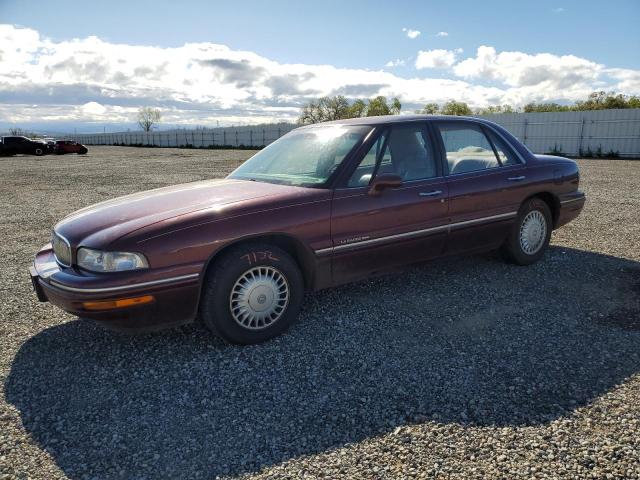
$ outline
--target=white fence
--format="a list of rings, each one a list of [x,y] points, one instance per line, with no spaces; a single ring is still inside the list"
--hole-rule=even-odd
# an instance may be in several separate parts
[[[613,109],[609,110],[565,112],[524,113],[488,115],[481,117],[499,124],[509,131],[536,153],[543,153],[555,150],[570,156],[584,156],[590,154],[616,152],[621,157],[629,157],[640,158],[640,109]]]
[[[523,113],[486,115],[481,117],[502,125],[536,153],[554,152],[572,156],[595,156],[599,151],[603,154],[614,152],[621,157],[629,157],[640,158],[640,109],[617,109],[611,110],[566,112]],[[233,147],[258,147],[266,145],[295,128],[294,124],[283,123],[278,124],[208,129],[192,129],[148,132],[129,132],[71,135],[70,137],[89,145],[150,145],[166,147],[190,146],[199,148],[228,146]]]
[[[196,148],[219,147],[259,147],[267,145],[293,129],[297,125],[286,123],[261,125],[252,126],[194,129],[182,129],[176,130],[144,132],[140,131],[93,134],[84,134],[70,135],[69,137],[88,145],[148,145],[162,147],[192,147]]]

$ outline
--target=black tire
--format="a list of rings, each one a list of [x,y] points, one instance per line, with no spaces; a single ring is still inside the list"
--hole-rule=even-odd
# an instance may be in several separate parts
[[[225,254],[210,267],[206,277],[200,302],[200,319],[209,330],[227,342],[246,345],[260,343],[279,335],[288,329],[297,319],[302,303],[304,292],[304,280],[296,261],[285,251],[275,246],[267,244],[256,243],[237,246]],[[268,267],[273,274],[282,276],[288,289],[288,301],[279,315],[273,322],[265,326],[256,325],[251,327],[244,326],[232,315],[232,289],[236,288],[243,275],[257,267]],[[249,299],[258,288],[252,288]],[[260,301],[264,295],[259,295],[254,301]]]
[[[521,207],[518,213],[517,219],[512,228],[502,250],[507,260],[518,265],[526,266],[534,263],[541,259],[548,247],[553,227],[551,210],[546,202],[539,198],[535,197],[526,201]],[[544,217],[545,227],[544,238],[541,245],[532,252],[527,252],[523,246],[521,239],[521,231],[524,220],[533,212],[539,212]]]
[[[40,156],[44,155],[44,151],[42,149],[38,148],[37,147],[34,151],[34,152],[36,156]]]
[[[82,149],[77,153],[80,155],[82,155],[87,154],[88,150],[85,148],[83,149]]]

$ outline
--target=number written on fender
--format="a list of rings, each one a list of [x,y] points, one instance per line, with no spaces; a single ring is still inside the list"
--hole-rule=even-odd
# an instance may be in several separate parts
[[[241,258],[246,259],[249,265],[252,265],[260,261],[265,260],[279,261],[279,259],[273,255],[272,251],[261,251],[257,252],[251,252],[247,254],[240,257]]]

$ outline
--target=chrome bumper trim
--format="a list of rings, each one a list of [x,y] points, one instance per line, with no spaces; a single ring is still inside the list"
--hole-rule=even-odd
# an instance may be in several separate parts
[[[580,196],[582,197],[579,197],[567,200],[561,201],[560,204],[563,205],[571,203],[578,201],[585,201],[586,199],[586,197],[584,196]]]
[[[151,281],[120,286],[97,288],[86,288],[72,287],[61,284],[53,280],[46,282],[52,286],[67,291],[81,293],[103,293],[114,292],[145,287],[156,286],[196,278],[200,275],[197,273]]]

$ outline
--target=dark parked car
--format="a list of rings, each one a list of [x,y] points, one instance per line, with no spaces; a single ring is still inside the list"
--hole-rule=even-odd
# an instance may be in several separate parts
[[[0,155],[11,156],[9,155],[25,154],[41,156],[49,152],[49,148],[46,142],[38,140],[33,140],[23,136],[4,136],[0,145]]]
[[[424,116],[356,118],[296,129],[253,156],[224,180],[210,180],[158,189],[108,201],[71,214],[54,227],[51,243],[38,252],[30,272],[38,297],[81,317],[88,317],[117,328],[144,329],[186,323],[198,317],[215,333],[232,342],[247,344],[263,341],[284,331],[297,318],[305,290],[319,289],[366,277],[399,266],[446,255],[501,249],[510,261],[524,266],[542,258],[553,230],[578,217],[586,198],[579,188],[579,172],[575,161],[555,156],[534,155],[502,127],[486,121],[469,118]]]
[[[74,153],[79,154],[86,154],[88,151],[87,147],[74,141],[68,140],[57,140],[55,146],[55,153],[60,154]]]
[[[56,149],[56,143],[55,139],[51,138],[46,138],[42,140],[46,143],[47,147],[47,153],[55,153]]]

